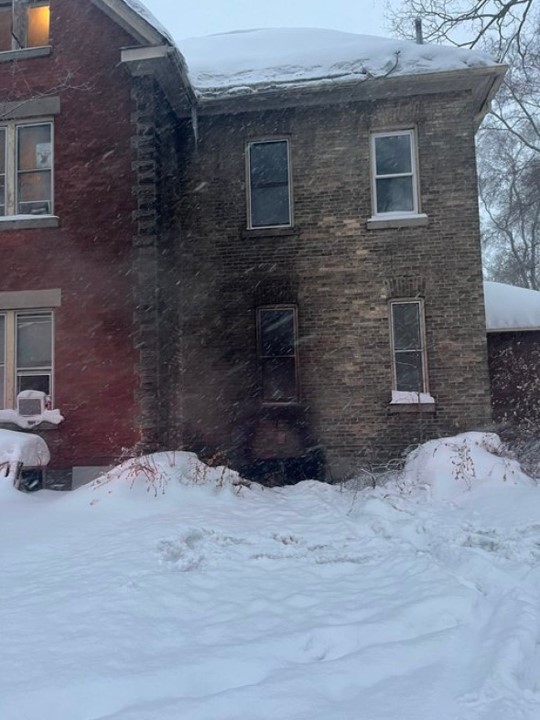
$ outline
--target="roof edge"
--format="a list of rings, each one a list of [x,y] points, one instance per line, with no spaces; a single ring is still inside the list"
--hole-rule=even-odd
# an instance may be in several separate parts
[[[475,120],[479,123],[489,109],[490,103],[501,84],[507,69],[505,65],[495,65],[406,75],[386,76],[363,79],[350,79],[339,82],[330,80],[327,84],[309,80],[295,83],[285,82],[281,85],[274,83],[271,87],[259,86],[252,86],[252,92],[234,94],[232,86],[230,95],[220,90],[214,94],[197,92],[199,111],[203,114],[222,114],[243,112],[270,107],[277,104],[281,106],[310,105],[347,102],[365,99],[376,99],[398,95],[408,96],[412,93],[431,94],[461,89],[470,89],[474,96],[474,110]]]
[[[144,44],[156,45],[164,43],[170,45],[174,44],[171,37],[164,31],[161,30],[123,0],[91,0],[93,3],[138,41]]]
[[[509,333],[540,332],[540,326],[527,326],[523,327],[503,327],[499,328],[495,327],[486,327],[487,334],[502,334]]]

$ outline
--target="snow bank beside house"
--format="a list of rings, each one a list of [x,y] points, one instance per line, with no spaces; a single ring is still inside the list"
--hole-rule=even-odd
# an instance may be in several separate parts
[[[206,486],[214,490],[222,488],[238,489],[251,486],[249,482],[241,478],[238,473],[226,467],[220,466],[211,467],[199,460],[196,454],[182,451],[170,451],[141,456],[129,459],[94,481],[87,491],[94,497],[109,497],[113,496],[122,498],[134,494],[147,493],[154,497],[176,492],[182,486]]]
[[[521,469],[518,463],[506,455],[504,447],[497,435],[492,433],[470,432],[453,437],[438,439],[424,443],[408,456],[403,472],[393,487],[399,491],[411,494],[426,493],[431,498],[438,500],[454,500],[464,493],[486,486],[495,487],[502,484],[530,486],[535,483]]]
[[[238,720],[244,718],[263,720],[359,720],[537,720],[540,715],[540,489],[529,479],[505,480],[506,462],[496,435],[469,434],[425,444],[410,460],[417,480],[396,479],[387,486],[359,492],[315,482],[275,489],[237,488],[235,474],[224,480],[222,469],[208,469],[189,453],[163,453],[123,464],[95,485],[66,495],[44,491],[31,496],[14,493],[2,500],[0,531],[2,653],[0,657],[0,717],[83,720]],[[465,440],[475,463],[475,482],[454,485],[455,492],[439,495],[439,485],[456,483],[454,459]],[[140,464],[162,471],[168,480],[165,492],[154,493]]]
[[[533,290],[495,282],[484,282],[484,289],[486,312],[486,324],[488,332],[497,332],[527,330],[540,330],[540,292]]]
[[[479,52],[445,46],[421,45],[408,41],[347,33],[338,31],[302,28],[280,28],[240,31],[182,40],[178,45],[188,64],[190,78],[196,90],[202,95],[247,93],[284,85],[331,83],[388,76],[413,75],[478,67],[492,66],[496,64],[489,56]]]

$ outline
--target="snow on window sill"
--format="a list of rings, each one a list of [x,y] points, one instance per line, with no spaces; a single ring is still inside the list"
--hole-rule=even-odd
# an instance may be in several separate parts
[[[45,410],[41,415],[27,416],[21,416],[16,410],[10,409],[2,409],[0,412],[0,423],[3,424],[7,423],[18,426],[19,428],[27,430],[35,429],[44,424],[56,427],[62,423],[64,419],[59,410]]]
[[[392,391],[392,399],[389,406],[389,413],[393,414],[410,412],[435,413],[436,409],[435,399],[428,393],[421,393],[398,391]]]
[[[394,391],[392,393],[392,397],[391,404],[435,404],[435,399],[428,393],[422,393],[402,391]]]
[[[59,217],[52,215],[29,215],[22,214],[18,215],[12,215],[0,216],[0,231],[40,228],[55,228],[59,226]]]
[[[383,229],[409,227],[414,227],[427,226],[429,222],[427,214],[405,213],[387,213],[389,214],[374,215],[366,221],[367,229]]]

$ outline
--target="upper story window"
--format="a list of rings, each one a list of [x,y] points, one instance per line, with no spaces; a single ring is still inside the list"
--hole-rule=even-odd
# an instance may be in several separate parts
[[[248,150],[248,228],[288,227],[292,226],[292,213],[289,140],[284,139],[255,142],[249,142]]]
[[[51,215],[53,211],[53,130],[51,122],[29,123],[11,123],[0,125],[0,216],[27,215]]]
[[[297,310],[295,306],[268,306],[258,308],[257,313],[258,345],[258,355],[262,384],[262,399],[264,403],[273,404],[291,404],[299,400],[297,347],[298,343]]]
[[[390,215],[419,214],[418,185],[418,176],[415,141],[415,134],[413,130],[375,133],[371,136],[372,180],[374,215]]]
[[[428,393],[427,359],[425,335],[424,309],[422,300],[393,301],[390,306],[391,312],[391,334],[393,357],[394,390],[403,392],[422,393]]]
[[[36,390],[52,397],[53,387],[53,316],[51,311],[0,311],[0,408],[15,408],[17,394],[25,390]]]
[[[0,51],[7,51],[28,48],[47,46],[49,42],[50,16],[50,0],[0,0]]]

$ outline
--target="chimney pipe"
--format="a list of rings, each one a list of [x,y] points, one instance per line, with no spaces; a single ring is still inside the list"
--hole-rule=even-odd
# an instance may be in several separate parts
[[[416,43],[421,45],[424,41],[423,36],[422,21],[420,17],[415,18]]]

